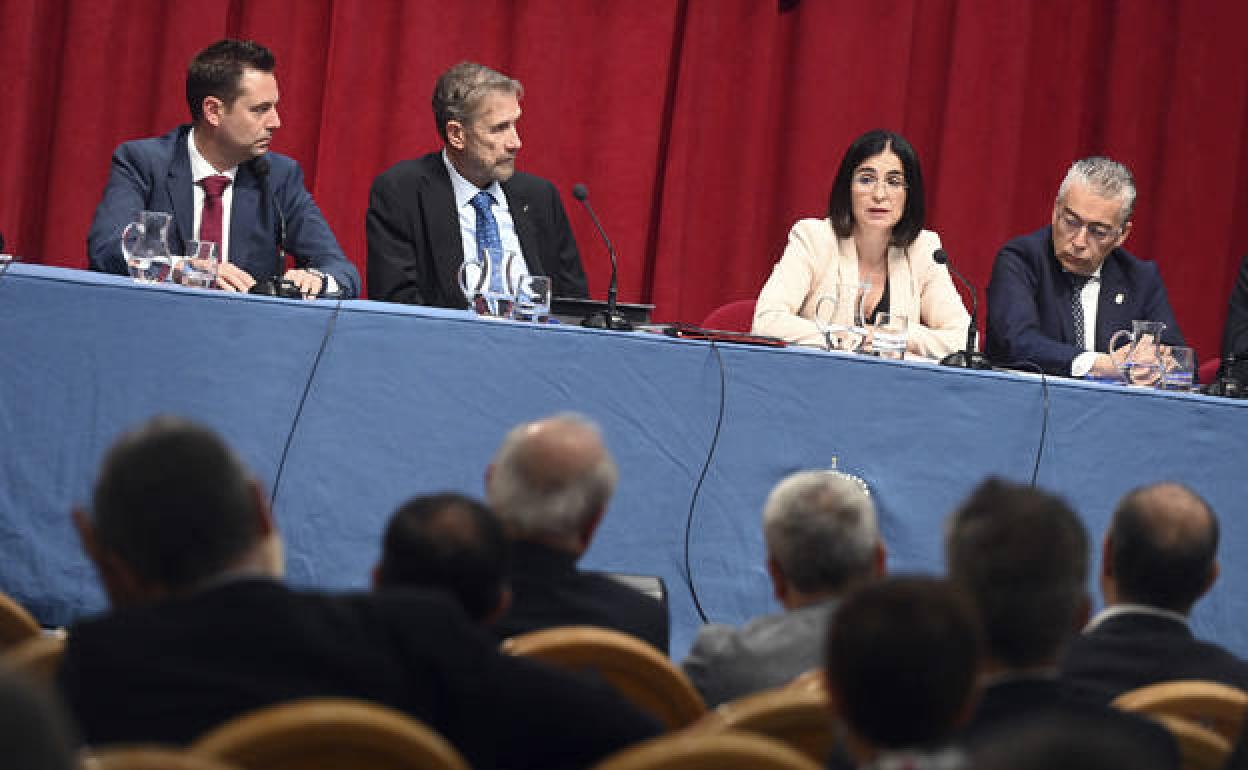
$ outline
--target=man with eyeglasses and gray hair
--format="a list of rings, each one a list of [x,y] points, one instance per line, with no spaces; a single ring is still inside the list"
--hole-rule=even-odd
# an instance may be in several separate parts
[[[826,470],[795,472],[776,485],[765,503],[762,519],[767,568],[775,595],[785,611],[755,619],[740,628],[719,624],[703,626],[682,666],[711,707],[750,693],[782,685],[808,670],[821,666],[828,619],[848,588],[885,574],[886,552],[878,531],[874,506],[860,482],[844,474]]]
[[[1051,225],[1008,242],[997,255],[987,293],[989,307],[988,354],[997,365],[1038,367],[1050,375],[1118,378],[1118,363],[1108,352],[1109,339],[1117,330],[1129,330],[1134,319],[1164,322],[1161,343],[1184,345],[1156,263],[1140,259],[1121,248],[1131,230],[1136,188],[1131,172],[1120,163],[1100,156],[1075,161],[1065,176],[1055,201]]]

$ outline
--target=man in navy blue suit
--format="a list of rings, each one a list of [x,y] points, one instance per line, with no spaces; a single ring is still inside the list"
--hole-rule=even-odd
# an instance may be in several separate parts
[[[988,354],[998,364],[1010,366],[1032,364],[1051,374],[1066,376],[1118,377],[1118,362],[1108,351],[1109,338],[1120,329],[1130,330],[1133,319],[1165,322],[1162,343],[1180,345],[1184,344],[1156,264],[1139,259],[1121,248],[1131,230],[1136,191],[1131,173],[1121,164],[1102,156],[1075,161],[1061,185],[1054,206],[1051,225],[1008,242],[997,255],[987,293],[989,305]]]
[[[143,210],[165,211],[174,216],[168,240],[173,253],[183,253],[187,240],[216,241],[222,261],[217,280],[221,289],[246,293],[258,282],[280,274],[297,285],[305,298],[333,294],[351,298],[359,294],[359,271],[348,261],[306,187],[297,161],[269,150],[274,131],[280,126],[275,58],[269,50],[251,41],[221,40],[198,53],[189,65],[185,88],[192,121],[163,136],[123,143],[114,153],[109,179],[88,236],[89,263],[93,270],[122,274],[128,273],[120,246],[121,231]],[[286,271],[283,254],[289,248],[299,267]]]

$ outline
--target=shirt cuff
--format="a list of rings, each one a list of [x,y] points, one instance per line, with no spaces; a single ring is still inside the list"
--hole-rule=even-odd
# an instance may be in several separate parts
[[[1071,364],[1071,373],[1072,377],[1082,378],[1088,374],[1094,365],[1099,354],[1094,351],[1086,351],[1077,355],[1073,360]]]

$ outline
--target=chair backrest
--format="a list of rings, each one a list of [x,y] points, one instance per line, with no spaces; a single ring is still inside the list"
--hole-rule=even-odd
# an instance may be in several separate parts
[[[4,650],[30,638],[38,636],[41,632],[41,626],[28,611],[10,596],[0,592],[0,650]]]
[[[23,672],[33,680],[51,684],[55,681],[66,644],[66,636],[62,633],[55,634],[43,634],[30,638],[4,650],[0,657],[9,667]]]
[[[182,749],[162,746],[117,746],[94,749],[83,759],[83,770],[243,770],[239,766],[215,758],[196,755]]]
[[[816,667],[797,676],[785,687],[790,689],[820,694],[826,699],[827,692],[826,687],[826,681],[823,667]]]
[[[787,686],[748,695],[722,704],[689,729],[694,732],[721,733],[727,731],[741,731],[764,735],[800,751],[822,765],[826,763],[837,741],[826,693]]]
[[[672,730],[689,725],[706,713],[705,703],[684,673],[663,654],[645,641],[619,631],[591,626],[567,626],[540,630],[516,636],[503,641],[503,652],[531,657],[561,668],[595,672],[635,705],[654,716]]]
[[[192,754],[223,759],[247,770],[338,770],[357,767],[372,770],[469,770],[467,762],[444,738],[418,720],[383,706],[358,700],[335,698],[312,698],[262,708],[237,717],[200,737],[189,747]]]
[[[1152,716],[1169,716],[1182,718],[1211,729],[1232,743],[1238,736],[1248,707],[1248,692],[1215,682],[1196,680],[1178,680],[1150,685],[1124,693],[1112,702],[1115,707]]]
[[[734,300],[715,309],[700,323],[702,328],[717,330],[747,332],[751,331],[756,303],[756,299]]]
[[[823,766],[801,753],[781,743],[760,735],[730,732],[714,734],[704,734],[684,732],[663,736],[623,750],[600,762],[593,770],[816,770]]]
[[[1217,732],[1186,719],[1167,715],[1153,716],[1172,734],[1179,749],[1181,770],[1224,770],[1232,750],[1231,742]]]

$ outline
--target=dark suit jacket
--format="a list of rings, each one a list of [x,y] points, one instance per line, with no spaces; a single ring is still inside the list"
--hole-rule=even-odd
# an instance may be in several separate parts
[[[511,583],[513,601],[509,611],[496,623],[495,630],[501,638],[556,626],[591,625],[615,629],[643,639],[668,655],[669,620],[660,601],[603,575],[577,569],[575,554],[524,541],[514,541],[512,553]]]
[[[1242,258],[1237,280],[1230,297],[1222,347],[1223,355],[1248,353],[1248,254]]]
[[[1120,736],[1127,742],[1148,748],[1150,754],[1166,758],[1165,765],[1177,769],[1180,764],[1177,745],[1169,733],[1160,725],[1140,716],[1117,710],[1109,706],[1084,702],[1072,697],[1056,679],[1037,677],[1019,677],[987,686],[982,692],[981,699],[971,720],[962,732],[961,741],[972,748],[991,740],[1003,731],[1021,724],[1042,719],[1068,720],[1091,729]]]
[[[285,246],[300,267],[316,268],[334,277],[346,298],[359,296],[358,270],[347,260],[326,221],[307,190],[298,163],[285,155],[266,153],[270,168],[267,180],[258,178],[249,162],[239,166],[234,183],[230,216],[229,261],[259,281],[285,271],[278,258],[278,244],[285,218]],[[114,153],[108,182],[88,235],[89,264],[93,270],[124,275],[128,273],[120,246],[121,231],[143,210],[162,211],[174,215],[167,239],[173,254],[183,254],[185,241],[194,239],[194,198],[189,155],[186,144],[190,126],[185,124],[163,136],[122,143]]]
[[[1248,664],[1217,645],[1195,639],[1187,625],[1171,619],[1143,613],[1130,613],[1109,618],[1094,629],[1078,636],[1068,648],[1060,667],[1062,678],[1083,696],[1107,704],[1120,694],[1149,684],[1178,679],[1196,679],[1209,680],[1248,690]]]
[[[72,627],[60,674],[60,687],[89,744],[124,742],[186,743],[223,720],[258,707],[305,696],[358,697],[391,706],[420,718],[446,736],[478,770],[490,767],[582,767],[632,742],[656,734],[660,727],[604,687],[526,660],[500,654],[494,641],[475,627],[449,598],[434,592],[399,590],[371,596],[330,596],[296,593],[271,580],[246,579],[152,606],[117,611]]]
[[[987,294],[989,313],[987,353],[996,364],[1010,366],[1031,361],[1050,374],[1070,376],[1072,360],[1083,350],[1075,345],[1071,306],[1072,284],[1054,255],[1050,225],[1010,241],[997,253]],[[1138,259],[1119,247],[1110,253],[1102,266],[1095,335],[1095,350],[1106,353],[1110,337],[1120,329],[1130,330],[1132,320],[1154,320],[1166,323],[1162,341],[1177,345],[1184,344],[1156,264]]]
[[[414,160],[403,160],[378,176],[372,186],[366,222],[368,249],[367,280],[370,299],[456,308],[468,307],[457,277],[463,258],[463,245],[451,181],[439,150]],[[549,181],[519,172],[502,184],[523,254],[531,274],[551,276],[552,296],[587,297],[589,291],[577,248],[557,190]]]

